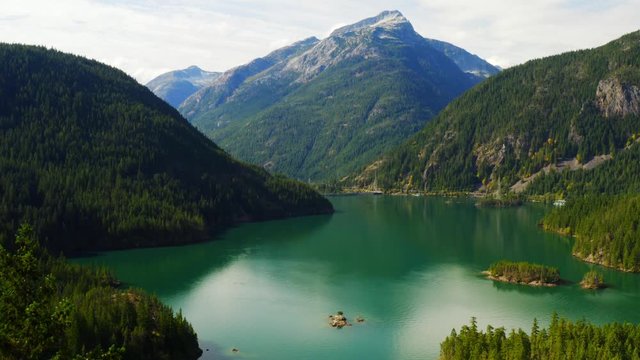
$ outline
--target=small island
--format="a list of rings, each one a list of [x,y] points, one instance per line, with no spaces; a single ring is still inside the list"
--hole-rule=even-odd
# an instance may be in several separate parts
[[[504,260],[492,264],[487,271],[483,272],[488,278],[492,280],[534,286],[545,286],[550,287],[557,286],[560,282],[559,272],[557,268],[525,262],[516,262]]]
[[[520,206],[524,203],[520,197],[513,195],[503,196],[486,196],[479,199],[476,203],[476,207],[483,208],[481,207],[490,208],[500,208],[515,207]]]
[[[602,289],[606,287],[602,273],[595,270],[591,270],[585,274],[580,284],[583,289],[591,289],[595,290],[598,289]]]

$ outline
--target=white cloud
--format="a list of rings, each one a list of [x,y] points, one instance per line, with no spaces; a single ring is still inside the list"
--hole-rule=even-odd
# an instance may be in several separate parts
[[[0,7],[0,41],[43,45],[97,59],[118,67],[144,82],[165,71],[195,64],[209,70],[221,71],[249,61],[284,45],[310,36],[325,37],[332,29],[376,14],[384,9],[395,8],[403,12],[423,36],[451,42],[502,66],[510,66],[531,59],[570,50],[597,46],[636,29],[640,5],[639,0],[487,0],[470,2],[465,0],[402,0],[391,3],[386,1],[326,0],[321,1],[287,0],[62,0],[2,0]]]
[[[506,66],[518,64],[533,58],[537,58],[571,50],[601,45],[624,34],[638,29],[637,15],[640,11],[640,3],[636,0],[618,1],[538,0],[534,1],[520,0],[488,0],[473,2],[457,0],[421,0],[421,9],[425,12],[424,23],[420,22],[416,29],[424,35],[449,41],[475,52],[483,57],[501,61],[497,65]]]

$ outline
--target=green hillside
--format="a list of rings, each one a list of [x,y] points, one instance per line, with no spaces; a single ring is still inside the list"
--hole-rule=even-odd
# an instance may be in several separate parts
[[[612,159],[593,169],[587,170],[583,169],[572,171],[565,171],[561,172],[555,171],[537,177],[526,190],[526,194],[549,194],[558,198],[568,197],[573,198],[584,195],[601,194],[614,195],[630,193],[640,193],[640,149],[640,145],[632,141],[630,145],[622,150],[617,151]]]
[[[566,235],[574,236],[573,254],[578,257],[589,262],[596,263],[626,271],[640,272],[640,231],[637,227],[640,223],[640,195],[636,194],[612,196],[600,195],[592,195],[569,199],[566,206],[555,209],[545,216],[543,223],[544,228]]]
[[[271,176],[261,169],[243,164],[233,159],[190,125],[178,112],[121,71],[87,59],[37,47],[14,45],[0,45],[0,177],[0,240],[10,240],[20,223],[29,222],[51,250],[109,249],[157,245],[180,244],[209,238],[211,234],[236,222],[332,212],[331,204],[308,186],[284,178]]]
[[[640,32],[634,32],[599,48],[572,52],[536,60],[508,69],[478,85],[453,102],[422,130],[411,139],[355,176],[351,181],[361,186],[371,185],[377,173],[378,183],[389,189],[438,191],[443,190],[489,190],[506,189],[520,181],[524,182],[545,168],[554,168],[563,161],[574,160],[580,168],[597,155],[621,156],[626,146],[636,140],[640,127]]]
[[[472,84],[458,69],[450,69],[456,72],[462,85],[452,84],[450,89],[437,88],[422,72],[420,68],[411,68],[407,65],[426,55],[403,49],[396,59],[354,62],[326,71],[313,81],[302,86],[279,102],[265,110],[210,133],[211,137],[232,154],[253,163],[265,165],[272,170],[302,179],[315,181],[348,174],[392,147],[424,126],[424,121],[432,117],[450,100]],[[357,80],[354,75],[359,73],[370,74]],[[451,94],[447,97],[433,96],[439,92]]]
[[[156,298],[134,289],[119,288],[120,284],[103,269],[91,269],[69,264],[62,259],[51,258],[39,245],[29,226],[21,226],[15,239],[15,247],[11,252],[0,245],[0,340],[0,359],[12,360],[65,359],[140,360],[175,359],[194,360],[199,358],[202,352],[198,345],[197,337],[191,326],[180,313],[176,314]]]

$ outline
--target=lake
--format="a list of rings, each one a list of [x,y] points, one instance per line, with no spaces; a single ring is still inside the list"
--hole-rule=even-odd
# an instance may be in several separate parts
[[[372,196],[330,197],[336,209],[336,214],[241,225],[227,231],[213,241],[189,246],[108,252],[72,261],[81,263],[107,265],[123,282],[156,294],[176,311],[180,309],[196,330],[205,353],[203,358],[270,359],[437,359],[439,344],[454,328],[458,329],[475,316],[481,329],[487,325],[522,328],[529,332],[534,316],[543,325],[547,325],[553,312],[575,321],[584,318],[597,323],[616,321],[640,322],[640,276],[600,268],[611,287],[599,292],[582,290],[577,283],[592,266],[571,257],[572,240],[542,231],[537,224],[549,207],[534,205],[505,209],[476,208],[472,199],[458,198]],[[537,288],[493,282],[482,277],[480,272],[499,259],[536,262],[559,268],[561,277],[573,283],[558,288]],[[328,315],[342,310],[354,325],[336,330],[328,325]],[[354,322],[357,315],[365,318],[364,324]]]

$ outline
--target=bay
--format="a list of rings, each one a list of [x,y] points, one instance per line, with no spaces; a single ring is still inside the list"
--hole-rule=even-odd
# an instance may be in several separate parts
[[[336,214],[241,225],[227,231],[213,241],[189,246],[109,252],[72,260],[78,263],[108,266],[125,284],[157,294],[163,302],[182,312],[193,325],[205,350],[204,358],[293,359],[437,359],[440,343],[454,329],[458,329],[476,316],[480,328],[489,325],[530,329],[534,317],[545,326],[554,312],[573,320],[585,319],[598,323],[617,321],[640,322],[640,276],[598,267],[611,287],[599,292],[582,290],[578,284],[584,273],[594,267],[571,257],[571,239],[542,231],[538,224],[548,207],[533,204],[507,209],[476,208],[471,198],[369,196],[332,196]],[[538,288],[493,282],[482,277],[480,272],[499,259],[535,262],[558,267],[562,278],[569,281],[568,285],[555,288]],[[328,327],[328,315],[342,310],[354,324],[339,330]],[[355,323],[356,316],[364,317],[365,323]]]

